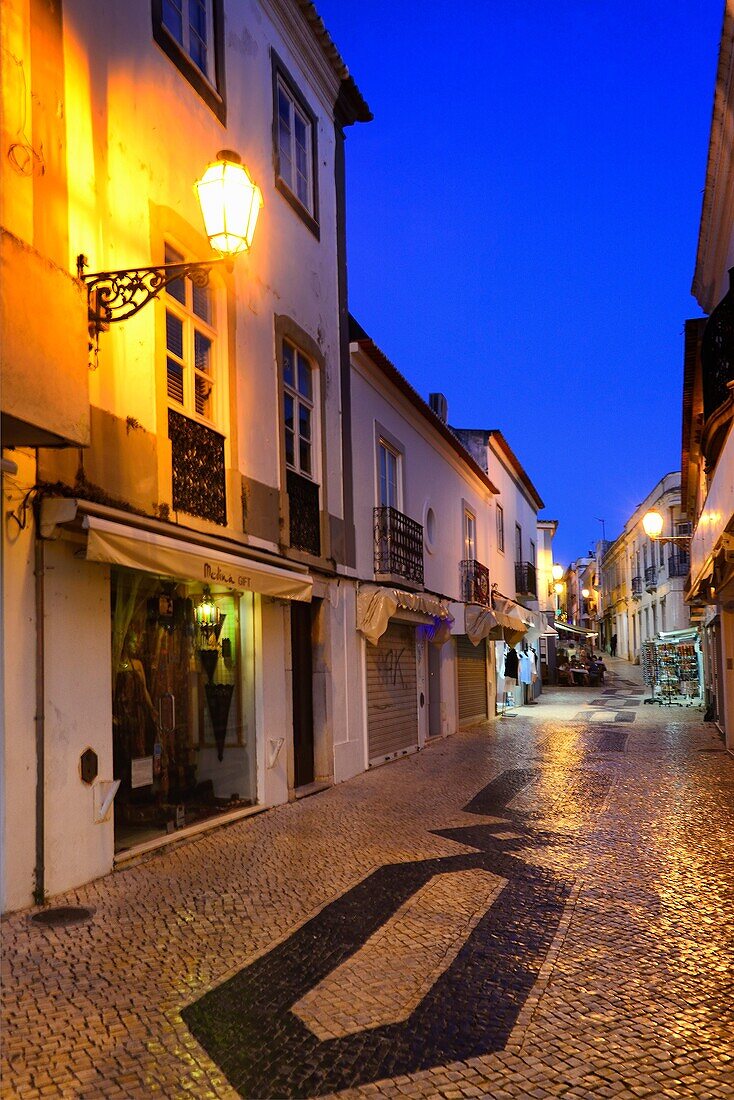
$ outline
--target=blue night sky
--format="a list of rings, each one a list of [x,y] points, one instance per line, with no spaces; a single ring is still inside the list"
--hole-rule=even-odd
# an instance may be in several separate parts
[[[679,468],[683,321],[701,313],[691,291],[724,0],[554,0],[544,5],[498,0],[450,5],[409,0],[317,0],[317,7],[376,118],[347,130],[348,251],[351,310],[378,345],[424,396],[434,389],[446,393],[453,426],[501,428],[546,502],[545,516],[559,519],[554,556],[565,563],[584,553],[602,533],[596,517],[605,518],[607,537],[616,537],[629,514],[666,472]]]

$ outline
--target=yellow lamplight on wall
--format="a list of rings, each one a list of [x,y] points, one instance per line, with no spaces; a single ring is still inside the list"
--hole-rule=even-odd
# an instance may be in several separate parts
[[[254,182],[238,154],[230,150],[223,150],[218,153],[216,161],[208,165],[201,179],[196,182],[195,188],[201,208],[207,235],[212,248],[224,255],[234,255],[250,249],[263,200],[261,190]]]
[[[642,523],[645,533],[652,539],[659,538],[662,532],[664,523],[662,515],[658,512],[654,510],[650,510],[643,516]]]
[[[564,571],[563,567],[559,564],[553,564],[552,569],[552,576],[554,581],[560,581],[563,576]]]

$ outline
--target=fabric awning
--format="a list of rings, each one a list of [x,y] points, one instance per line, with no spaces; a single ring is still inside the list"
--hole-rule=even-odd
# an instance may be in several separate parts
[[[478,645],[483,638],[501,638],[501,628],[495,613],[490,608],[475,604],[467,604],[465,610],[465,631],[466,635],[474,646]]]
[[[564,623],[557,620],[554,624],[554,628],[570,634],[572,634],[585,639],[592,636],[597,636],[596,632],[593,632]]]
[[[494,594],[493,599],[493,611],[501,631],[498,636],[503,638],[509,645],[514,646],[526,633],[530,624],[527,620],[527,615],[522,616],[526,610],[508,598]]]
[[[194,543],[85,514],[82,525],[88,530],[86,555],[87,559],[244,592],[250,591],[283,599],[307,602],[311,600],[313,582],[310,573],[275,565],[240,554],[226,553]]]
[[[453,619],[447,601],[427,593],[413,592],[373,585],[361,585],[357,595],[357,628],[372,645],[376,645],[379,639],[387,628],[389,621],[400,608],[426,616],[434,628],[433,636],[430,640],[438,646],[448,640]]]

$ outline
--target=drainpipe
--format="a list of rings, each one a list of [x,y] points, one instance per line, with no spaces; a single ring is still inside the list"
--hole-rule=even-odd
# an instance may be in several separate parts
[[[45,617],[44,594],[45,558],[45,542],[37,532],[35,540],[35,602],[36,624],[36,653],[35,662],[36,684],[35,737],[36,749],[36,853],[34,898],[37,904],[43,904],[45,900],[45,666]]]

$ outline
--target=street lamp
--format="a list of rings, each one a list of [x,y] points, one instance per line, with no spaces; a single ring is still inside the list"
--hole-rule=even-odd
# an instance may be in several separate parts
[[[262,194],[238,154],[230,150],[222,150],[207,168],[195,187],[210,244],[220,255],[209,260],[171,263],[147,267],[92,273],[85,273],[87,261],[83,253],[77,257],[77,273],[87,286],[89,333],[96,338],[113,323],[128,319],[159,294],[172,282],[187,277],[198,287],[208,286],[211,268],[222,264],[231,265],[233,256],[250,249],[260,209],[263,205]]]
[[[591,594],[590,589],[586,587],[582,589],[582,596],[585,600],[589,599]]]
[[[553,580],[557,582],[561,580],[563,576],[564,572],[563,566],[555,562],[552,567],[552,574]]]
[[[664,523],[662,515],[657,510],[650,510],[642,517],[642,525],[645,532],[651,539],[662,543],[676,541],[691,542],[691,535],[677,535],[663,536],[662,534]]]

